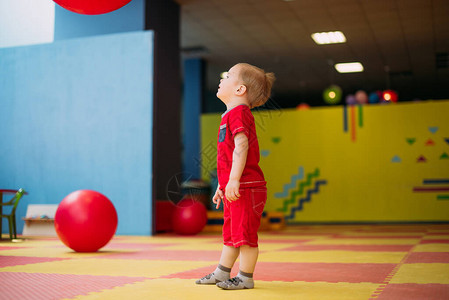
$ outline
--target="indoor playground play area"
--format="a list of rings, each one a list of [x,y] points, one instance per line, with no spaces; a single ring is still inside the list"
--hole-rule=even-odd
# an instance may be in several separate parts
[[[436,0],[385,1],[345,0],[263,0],[221,1],[209,0],[0,0],[0,296],[0,300],[93,299],[257,299],[438,300],[449,299],[449,87],[448,2]],[[212,199],[217,188],[217,135],[226,108],[215,95],[220,81],[231,66],[244,60],[274,72],[277,78],[270,98],[264,106],[252,110],[260,154],[259,164],[267,183],[267,200],[261,216],[258,234],[259,252],[254,274],[254,289],[228,290],[194,282],[216,269],[223,250],[224,205],[216,206]],[[409,38],[427,30],[433,33],[431,48],[439,53],[431,58],[433,68],[426,66],[426,52]],[[351,54],[362,62],[364,69],[343,75],[333,64]],[[314,41],[313,32],[343,30],[346,41],[329,40],[324,46]],[[428,12],[429,22],[423,16],[418,30],[404,20],[415,12]],[[288,27],[304,33],[304,41],[297,45],[289,36]],[[238,276],[240,257],[231,269],[231,277]],[[406,51],[407,55],[398,56],[388,51]],[[363,39],[367,34],[377,37],[370,42]],[[412,65],[410,73],[402,67]]]

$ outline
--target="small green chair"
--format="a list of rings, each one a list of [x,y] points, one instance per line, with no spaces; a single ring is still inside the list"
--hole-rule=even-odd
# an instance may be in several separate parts
[[[15,212],[18,205],[19,201],[22,197],[26,193],[24,189],[20,188],[16,193],[13,198],[9,201],[8,202],[0,203],[1,206],[12,206],[11,212],[8,214],[1,214],[2,219],[3,217],[8,219],[9,227],[10,239],[17,239],[16,218]]]

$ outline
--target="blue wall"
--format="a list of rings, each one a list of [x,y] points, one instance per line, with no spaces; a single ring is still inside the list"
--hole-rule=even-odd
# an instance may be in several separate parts
[[[200,143],[200,118],[202,110],[201,108],[203,93],[202,95],[203,85],[203,62],[201,58],[193,58],[183,60],[184,76],[183,88],[184,86],[182,113],[182,124],[183,156],[183,169],[184,179],[188,179],[191,177],[194,179],[201,179],[200,168],[201,164]]]
[[[72,12],[63,8],[59,5],[55,5],[55,24],[54,41],[58,40],[71,38],[126,32],[144,30],[145,18],[145,0],[132,0],[130,3],[123,7],[110,13],[98,15],[84,15]]]
[[[22,231],[27,204],[57,204],[70,192],[81,189],[97,190],[107,196],[115,205],[119,217],[118,234],[130,234],[149,235],[151,231],[152,217],[151,181],[152,173],[153,57],[153,32],[135,32],[69,40],[34,46],[0,49],[0,187],[12,189],[23,187],[30,193],[20,201],[18,213],[18,232]],[[3,232],[9,231],[5,221]]]

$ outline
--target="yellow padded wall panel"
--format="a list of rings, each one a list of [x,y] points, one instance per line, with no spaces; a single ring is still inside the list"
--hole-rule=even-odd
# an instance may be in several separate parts
[[[261,153],[261,165],[268,183],[268,198],[266,211],[282,211],[288,223],[309,222],[368,222],[449,221],[449,101],[425,101],[427,102],[346,107],[342,106],[315,108],[308,110],[289,109],[254,112]],[[216,143],[220,114],[207,114],[202,116],[202,174],[205,181],[210,179],[210,171],[216,167]]]

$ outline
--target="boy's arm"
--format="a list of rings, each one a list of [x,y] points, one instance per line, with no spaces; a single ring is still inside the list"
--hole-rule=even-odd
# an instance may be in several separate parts
[[[248,137],[242,132],[235,134],[234,141],[235,146],[233,154],[233,160],[230,175],[229,181],[226,187],[225,192],[226,199],[232,201],[237,200],[240,196],[239,191],[240,183],[240,179],[244,168],[246,163],[248,151]]]
[[[218,209],[220,205],[220,204],[223,200],[224,196],[223,192],[220,189],[219,183],[217,187],[217,188],[212,200],[215,205],[216,203],[216,209]]]

